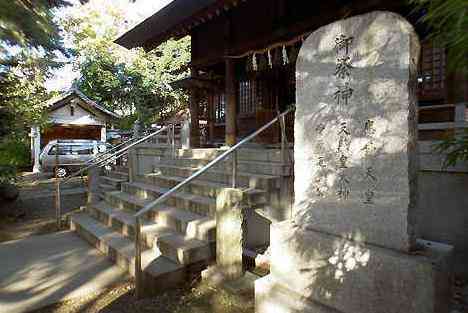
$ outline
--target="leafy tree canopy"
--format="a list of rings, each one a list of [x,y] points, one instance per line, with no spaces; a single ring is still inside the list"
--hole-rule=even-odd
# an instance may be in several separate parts
[[[190,59],[190,42],[188,38],[177,41],[169,41],[147,54],[143,49],[134,49],[130,51],[114,43],[115,39],[135,21],[128,21],[123,7],[113,3],[105,3],[96,0],[92,0],[78,9],[70,11],[61,21],[62,26],[68,36],[68,40],[73,43],[74,66],[80,73],[80,77],[74,84],[83,92],[109,109],[128,115],[132,115],[144,122],[151,122],[180,109],[186,102],[185,93],[171,88],[170,83],[183,77],[188,74],[188,63]]]
[[[58,25],[54,22],[52,8],[68,5],[66,1],[60,0],[11,0],[9,1],[0,1],[0,157],[0,183],[11,178],[15,171],[15,167],[27,165],[29,161],[29,143],[28,130],[31,125],[38,124],[44,124],[45,103],[50,96],[45,87],[45,81],[50,75],[51,69],[62,65],[55,61],[55,52],[67,53],[63,47]]]
[[[441,46],[447,48],[450,69],[454,70],[463,68],[467,70],[468,56],[468,0],[408,0],[411,4],[416,6],[416,10],[422,10],[423,13],[421,21],[429,26],[432,38]]]
[[[0,46],[0,63],[7,66],[13,63],[13,66],[17,62],[16,58],[10,54],[9,48],[14,47],[17,49],[35,49],[47,55],[51,56],[56,51],[60,51],[65,54],[59,27],[55,22],[52,8],[60,7],[68,5],[68,1],[62,0],[11,0],[7,1],[0,1],[0,40],[2,44]]]

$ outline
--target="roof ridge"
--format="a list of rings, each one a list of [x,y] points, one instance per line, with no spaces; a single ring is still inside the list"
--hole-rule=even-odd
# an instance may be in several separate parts
[[[121,117],[120,115],[107,109],[96,102],[92,100],[82,92],[82,91],[75,87],[71,87],[69,90],[61,94],[60,95],[49,100],[46,105],[49,110],[53,110],[57,109],[63,105],[57,106],[57,103],[74,94],[75,94],[82,100],[91,107],[101,112],[114,118],[120,119]]]

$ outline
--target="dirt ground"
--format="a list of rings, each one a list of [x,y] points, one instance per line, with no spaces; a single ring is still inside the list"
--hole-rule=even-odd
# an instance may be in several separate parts
[[[64,302],[49,306],[30,313],[255,313],[253,294],[238,295],[234,295],[223,290],[215,288],[203,283],[199,283],[195,284],[190,288],[170,290],[156,297],[140,300],[136,300],[134,296],[134,286],[132,282],[128,282],[105,291],[82,298]],[[456,278],[453,299],[453,311],[450,313],[468,313],[468,293],[467,282]]]
[[[254,313],[254,299],[253,294],[233,295],[221,289],[215,288],[201,282],[194,282],[185,288],[169,290],[155,297],[139,300],[135,299],[133,281],[128,282],[106,290],[83,297],[55,304],[30,313]],[[18,205],[25,205],[24,214],[17,217],[0,219],[0,242],[23,238],[29,236],[49,233],[57,231],[55,219],[55,208],[53,204],[54,179],[49,177],[41,177],[26,175],[20,180],[21,192],[21,200]],[[453,313],[468,313],[468,281],[459,278],[454,280],[453,299]],[[70,191],[69,200],[64,208],[65,215],[79,208],[84,198],[82,191],[84,182],[79,178],[64,189]]]
[[[191,287],[170,290],[155,297],[140,300],[136,300],[134,294],[134,286],[132,281],[97,294],[92,294],[87,297],[64,302],[46,307],[31,313],[254,313],[254,306],[253,293],[246,295],[233,295],[221,289],[214,288],[203,283],[193,283]]]
[[[57,231],[56,220],[55,197],[55,179],[49,174],[38,174],[24,173],[18,178],[17,185],[19,187],[20,195],[17,201],[13,203],[8,203],[6,211],[10,213],[6,216],[0,216],[0,242],[2,242],[19,239],[34,235],[41,235]],[[62,186],[62,213],[64,217],[71,212],[76,210],[85,203],[85,191],[86,179],[77,178]]]

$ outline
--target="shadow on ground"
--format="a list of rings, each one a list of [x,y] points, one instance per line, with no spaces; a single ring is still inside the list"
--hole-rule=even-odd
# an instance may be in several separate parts
[[[235,295],[229,293],[221,289],[217,289],[204,283],[193,283],[191,287],[170,290],[155,297],[140,300],[136,300],[134,294],[134,287],[133,283],[129,282],[98,294],[94,294],[84,298],[68,301],[50,306],[33,312],[34,313],[148,313],[152,312],[163,313],[254,313],[254,307],[253,294]]]

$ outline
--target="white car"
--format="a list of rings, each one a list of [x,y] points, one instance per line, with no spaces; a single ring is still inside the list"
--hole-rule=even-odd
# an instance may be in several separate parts
[[[44,171],[53,171],[56,167],[56,173],[58,177],[63,178],[72,172],[80,169],[87,162],[94,158],[99,154],[109,150],[112,146],[103,142],[95,140],[85,140],[74,139],[70,140],[55,140],[51,141],[45,146],[40,155],[40,162]],[[58,156],[58,165],[57,162],[57,154]]]

